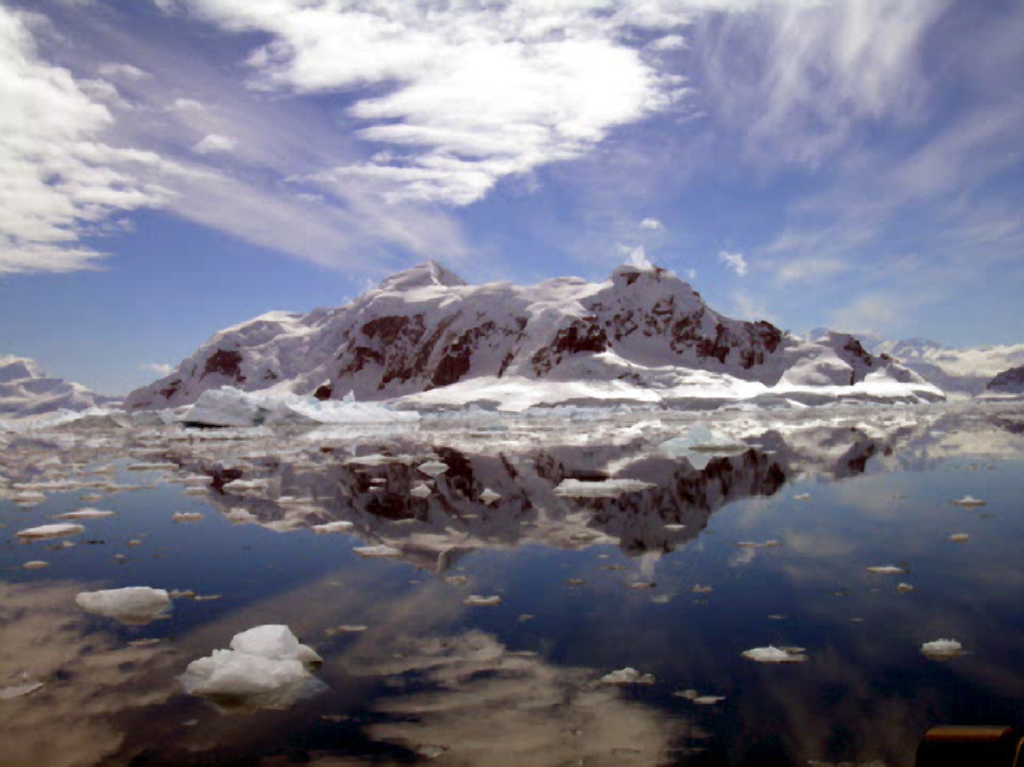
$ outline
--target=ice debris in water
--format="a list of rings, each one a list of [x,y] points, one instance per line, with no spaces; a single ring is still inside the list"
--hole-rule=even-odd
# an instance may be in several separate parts
[[[502,604],[502,598],[497,595],[492,596],[470,595],[464,600],[464,604],[471,606],[494,606]]]
[[[50,566],[50,563],[40,560],[34,560],[26,562],[22,565],[24,569],[32,570],[41,569]]]
[[[359,547],[353,548],[353,552],[362,557],[367,558],[392,558],[401,556],[401,552],[399,549],[385,545],[376,545],[378,546]]]
[[[81,509],[57,515],[53,518],[60,519],[90,519],[107,517],[116,515],[117,512],[92,508],[83,508]]]
[[[323,534],[340,533],[350,531],[354,528],[354,524],[349,521],[336,521],[312,526],[312,530],[318,534]]]
[[[569,478],[562,481],[554,490],[555,495],[566,497],[591,498],[616,498],[628,492],[636,492],[656,486],[655,484],[633,479],[607,479],[599,481],[583,481]]]
[[[781,546],[781,542],[775,539],[771,539],[763,542],[743,541],[737,543],[736,546],[743,548],[762,548],[766,547],[768,548]]]
[[[363,625],[350,625],[346,624],[324,629],[324,634],[331,636],[338,634],[344,634],[361,633],[367,630],[369,626]]]
[[[60,537],[77,535],[82,533],[86,530],[83,525],[68,523],[56,523],[25,529],[16,533],[17,537],[25,539],[39,539]]]
[[[431,460],[419,465],[418,469],[425,474],[432,477],[447,471],[449,467],[443,462],[435,460]]]
[[[950,536],[950,541],[955,542],[964,542],[968,541],[970,536],[965,533],[957,533]]]
[[[600,682],[604,684],[615,685],[640,684],[650,685],[655,683],[655,677],[651,674],[643,674],[631,667],[627,667],[609,673],[601,678]]]
[[[323,690],[327,687],[312,675],[309,668],[323,660],[313,649],[300,643],[286,625],[262,625],[235,635],[231,641],[229,650],[217,649],[211,655],[192,661],[178,679],[187,693],[205,697],[222,710],[285,709],[298,700]]]
[[[987,505],[987,502],[983,500],[977,499],[969,495],[965,495],[964,497],[958,500],[954,500],[953,503],[966,508],[983,506]]]
[[[907,569],[893,565],[883,565],[881,566],[870,566],[866,568],[868,572],[885,575],[900,574],[907,574]]]
[[[44,686],[44,682],[35,679],[26,672],[22,672],[19,679],[15,680],[19,683],[0,687],[0,700],[8,700],[28,695],[36,691]]]
[[[912,592],[916,590],[914,586],[908,583],[902,582],[896,587],[897,593],[908,593]]]
[[[429,496],[432,492],[431,488],[425,484],[420,483],[410,490],[410,495],[421,498]]]
[[[800,494],[793,495],[793,500],[805,501],[810,500],[811,497],[809,493],[804,493]]]
[[[695,584],[692,589],[692,593],[713,593],[714,589],[711,585],[706,585]]]
[[[770,645],[766,647],[754,648],[743,652],[742,656],[754,661],[764,663],[788,663],[801,662],[807,660],[803,648],[781,648]]]
[[[190,522],[199,521],[203,518],[203,514],[198,512],[175,512],[172,517],[173,522]]]
[[[485,488],[478,497],[480,501],[485,504],[489,504],[501,498],[500,494],[494,491],[489,488]]]
[[[170,596],[166,590],[140,586],[80,593],[75,598],[76,604],[85,611],[100,616],[112,618],[126,625],[144,625],[153,621],[171,605]]]
[[[921,652],[927,657],[931,659],[945,659],[954,657],[962,653],[962,646],[960,642],[950,639],[939,639],[924,643],[921,648]]]

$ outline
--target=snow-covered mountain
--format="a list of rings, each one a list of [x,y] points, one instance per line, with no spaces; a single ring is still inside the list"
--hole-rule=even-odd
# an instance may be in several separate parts
[[[1024,393],[1024,365],[1004,371],[995,376],[988,384],[986,388],[989,392],[1000,394],[1019,394]]]
[[[926,380],[948,393],[977,394],[983,393],[994,376],[1008,369],[1024,365],[1024,344],[979,347],[959,349],[947,347],[926,339],[914,338],[897,341],[882,341],[864,345],[874,354],[888,354],[904,366],[916,372]]]
[[[99,395],[78,384],[45,375],[35,361],[23,357],[0,355],[0,418],[18,418],[54,412],[63,409],[80,411],[99,405],[114,402],[116,398]]]
[[[301,314],[272,312],[218,333],[168,376],[129,395],[125,403],[132,408],[165,408],[193,403],[204,391],[222,386],[339,399],[351,391],[358,400],[396,400],[399,405],[422,408],[486,404],[509,410],[559,403],[632,402],[681,406],[705,406],[738,400],[821,402],[836,399],[923,401],[941,399],[943,393],[886,356],[872,357],[851,335],[831,333],[814,343],[799,339],[766,322],[746,322],[725,317],[709,308],[689,284],[663,269],[621,266],[605,282],[591,283],[579,278],[557,278],[528,288],[500,282],[473,287],[433,261],[393,275],[346,306]]]

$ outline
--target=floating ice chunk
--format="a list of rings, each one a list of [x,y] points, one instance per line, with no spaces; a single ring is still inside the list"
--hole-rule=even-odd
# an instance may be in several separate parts
[[[431,488],[425,484],[421,483],[410,489],[410,495],[421,498],[429,496],[432,492]]]
[[[321,661],[320,656],[309,647],[300,643],[287,626],[266,624],[235,635],[228,650],[217,649],[209,656],[193,661],[178,678],[187,693],[205,697],[223,710],[284,709],[300,699],[325,689],[325,685],[310,674],[309,667]]]
[[[382,454],[375,454],[371,455],[350,457],[344,463],[348,465],[378,466],[396,463],[406,464],[410,463],[410,457],[405,455],[399,455],[395,456]]]
[[[44,682],[35,679],[25,672],[20,675],[19,683],[7,686],[0,687],[0,700],[10,700],[28,695],[36,691],[44,686]]]
[[[971,536],[965,533],[957,533],[950,536],[950,541],[955,542],[967,542]]]
[[[335,521],[331,522],[312,526],[312,530],[318,534],[324,534],[339,533],[351,531],[354,527],[353,523],[349,521]]]
[[[647,685],[654,684],[656,680],[654,676],[650,674],[643,674],[631,667],[627,667],[609,673],[600,679],[600,682],[604,684],[615,685],[642,684]]]
[[[921,652],[928,658],[938,660],[946,659],[956,657],[962,653],[962,646],[960,642],[950,639],[940,639],[924,643],[921,648]]]
[[[695,584],[692,589],[693,593],[701,594],[702,593],[713,593],[714,589],[711,585],[704,586],[706,585]]]
[[[258,517],[246,510],[235,508],[225,513],[225,518],[232,522],[243,523],[258,521]]]
[[[103,510],[92,508],[81,509],[57,515],[53,518],[60,519],[90,519],[107,517],[116,515],[116,511]]]
[[[916,589],[914,586],[908,583],[901,582],[896,589],[898,593],[909,593],[915,591]]]
[[[175,512],[172,517],[173,522],[192,522],[199,521],[203,518],[203,514],[198,512]]]
[[[25,529],[16,533],[17,537],[25,539],[40,539],[71,536],[80,534],[85,531],[85,527],[79,524],[67,523],[56,523]]]
[[[75,600],[77,605],[86,612],[114,619],[126,625],[144,625],[153,621],[171,605],[170,596],[166,590],[146,587],[127,587],[125,588],[78,593]]]
[[[780,547],[781,545],[779,540],[771,539],[763,542],[743,541],[737,543],[736,546],[743,548]]]
[[[652,589],[656,587],[656,583],[653,582],[643,581],[631,583],[629,588],[636,590],[641,590]]]
[[[906,574],[908,571],[904,568],[893,565],[884,565],[882,566],[870,566],[866,568],[868,572],[876,574],[890,575],[897,574]]]
[[[131,471],[146,471],[169,470],[176,470],[179,468],[177,464],[169,462],[150,462],[148,463],[136,463],[128,466],[127,469]]]
[[[502,604],[502,598],[497,595],[490,596],[474,595],[470,595],[464,600],[464,604],[471,606],[496,606]]]
[[[436,460],[431,460],[419,465],[418,468],[422,473],[432,477],[438,475],[447,471],[449,467],[443,462]]]
[[[38,505],[46,501],[47,497],[44,493],[33,491],[26,491],[18,493],[11,498],[12,502],[16,505],[24,507],[29,507]]]
[[[969,495],[965,495],[964,497],[958,500],[954,500],[952,503],[966,508],[983,506],[988,505],[986,501],[974,498]]]
[[[754,661],[764,663],[787,663],[802,662],[806,660],[806,656],[802,648],[780,648],[773,646],[754,648],[743,652],[742,656]]]
[[[671,694],[675,697],[678,697],[693,701],[694,700],[699,697],[698,691],[694,689],[688,689],[680,691],[676,691]]]
[[[556,495],[564,497],[591,498],[616,498],[628,492],[637,492],[657,486],[656,484],[633,479],[607,479],[599,481],[582,481],[575,479],[565,479],[553,490]]]
[[[40,560],[34,560],[26,562],[22,565],[24,569],[32,570],[45,568],[50,566],[50,563]]]
[[[346,625],[348,624],[325,629],[324,633],[330,636],[341,634],[362,633],[368,629],[368,627],[364,625]]]
[[[699,696],[693,699],[693,703],[697,705],[701,705],[705,706],[714,705],[726,699],[725,696],[704,695],[705,696]]]
[[[400,557],[402,553],[399,549],[385,545],[376,545],[378,546],[358,547],[353,549],[354,553],[362,557],[369,558],[389,558]]]
[[[479,500],[485,504],[490,504],[495,501],[499,500],[502,496],[489,488],[485,488],[483,492],[479,495]]]
[[[103,494],[86,494],[81,496],[80,495],[80,500],[87,502],[97,502],[103,499]]]
[[[804,493],[800,494],[793,495],[794,500],[804,501],[808,501],[811,497],[809,493]]]
[[[682,531],[686,529],[686,524],[665,524],[663,530],[670,532],[677,532]]]

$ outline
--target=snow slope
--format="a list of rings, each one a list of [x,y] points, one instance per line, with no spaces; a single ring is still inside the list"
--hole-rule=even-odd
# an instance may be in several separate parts
[[[15,356],[0,355],[0,418],[18,418],[55,412],[62,409],[80,411],[105,403],[115,402],[116,398],[95,394],[81,385],[45,375],[33,360]]]
[[[958,393],[974,395],[983,393],[994,376],[1008,369],[1024,365],[1024,344],[957,349],[944,346],[926,339],[916,338],[898,341],[883,341],[867,346],[873,354],[889,354],[902,365],[912,370],[947,393]]]
[[[618,267],[605,282],[591,283],[579,278],[558,278],[528,288],[500,282],[472,287],[433,261],[392,276],[346,306],[300,314],[274,312],[217,333],[172,374],[129,395],[125,404],[132,408],[167,408],[193,403],[206,390],[229,386],[248,391],[339,399],[352,392],[357,400],[393,400],[410,407],[453,407],[477,402],[515,411],[538,404],[635,402],[689,406],[755,398],[815,403],[840,398],[913,401],[942,399],[942,393],[890,359],[870,356],[852,336],[832,333],[813,343],[799,339],[765,322],[746,322],[728,318],[710,309],[689,284],[661,268]]]

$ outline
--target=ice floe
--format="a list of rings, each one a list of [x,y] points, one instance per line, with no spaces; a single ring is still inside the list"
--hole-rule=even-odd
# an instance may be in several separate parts
[[[44,686],[44,682],[34,678],[26,672],[22,672],[16,683],[0,687],[0,700],[10,700],[28,695],[38,690]]]
[[[606,479],[598,481],[583,481],[569,478],[562,481],[553,491],[557,495],[565,497],[590,498],[616,498],[628,492],[637,492],[657,486],[653,483],[630,479]]]
[[[496,606],[502,604],[502,598],[497,595],[490,596],[474,595],[470,595],[464,600],[464,604],[471,606]]]
[[[431,460],[421,464],[417,467],[420,471],[428,476],[433,477],[443,473],[447,471],[449,467],[443,462],[435,460]]]
[[[955,657],[961,654],[963,650],[961,643],[955,640],[949,639],[940,639],[923,643],[921,651],[925,656],[931,659],[941,660]]]
[[[622,685],[637,684],[650,685],[655,683],[655,677],[651,674],[643,674],[631,667],[627,667],[609,673],[600,678],[600,682],[604,684],[613,685]]]
[[[898,593],[911,593],[917,589],[911,584],[902,582],[895,588]]]
[[[78,535],[85,531],[85,527],[79,524],[67,523],[54,523],[26,529],[17,532],[16,536],[23,539],[41,539],[70,536]]]
[[[866,568],[867,571],[876,574],[888,575],[899,574],[905,574],[908,572],[905,568],[892,565],[882,565],[880,566],[870,566]]]
[[[354,524],[349,521],[334,521],[331,522],[312,526],[312,530],[318,534],[327,534],[349,532],[354,528]]]
[[[375,546],[359,547],[353,548],[353,552],[362,557],[367,558],[393,558],[400,557],[402,553],[400,549],[385,545],[377,545]]]
[[[50,566],[50,563],[45,561],[39,560],[34,560],[23,563],[22,567],[29,570],[42,569]]]
[[[985,506],[988,502],[973,497],[969,495],[966,495],[962,498],[951,502],[954,504],[965,508]]]
[[[80,593],[75,598],[76,604],[86,612],[114,619],[126,625],[144,625],[153,621],[171,605],[170,596],[166,590],[140,586]]]
[[[770,645],[766,647],[754,648],[743,652],[742,656],[754,661],[762,663],[789,663],[802,662],[806,660],[805,651],[801,648],[781,648]]]
[[[216,649],[211,655],[192,661],[178,679],[187,693],[204,697],[224,711],[287,708],[301,698],[311,696],[327,687],[310,673],[310,668],[323,660],[313,649],[300,643],[288,627],[283,625],[261,625],[235,635],[230,642],[229,649]]]
[[[955,533],[950,536],[950,542],[967,542],[970,538],[969,534],[963,533]]]
[[[172,516],[173,522],[195,522],[203,519],[203,514],[198,512],[175,512]]]
[[[479,495],[479,500],[485,504],[490,504],[495,501],[499,500],[502,496],[489,488],[485,488]]]
[[[93,508],[83,508],[81,509],[56,515],[55,516],[56,519],[91,519],[102,518],[117,515],[115,511],[104,510]]]

